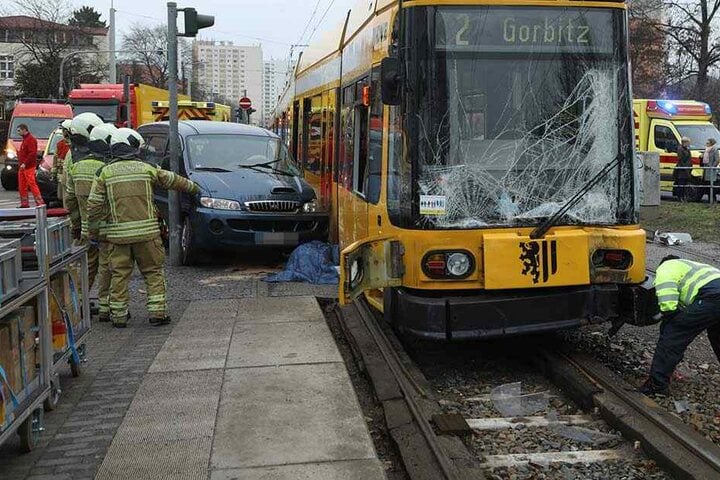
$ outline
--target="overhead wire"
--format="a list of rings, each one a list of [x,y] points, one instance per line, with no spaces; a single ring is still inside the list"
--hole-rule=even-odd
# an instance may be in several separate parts
[[[321,2],[321,0],[317,0],[317,1],[311,15],[306,24],[296,44],[300,44],[304,43],[302,41],[304,36],[311,24],[316,14],[318,9]]]
[[[331,1],[318,22],[315,26],[307,40],[308,44],[312,38],[323,21],[326,17],[329,11],[335,2],[335,0],[331,0]]]

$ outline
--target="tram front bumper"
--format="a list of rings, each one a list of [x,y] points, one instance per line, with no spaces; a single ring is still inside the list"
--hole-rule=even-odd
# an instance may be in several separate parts
[[[427,296],[420,290],[388,289],[385,308],[398,328],[405,333],[427,339],[442,340],[465,340],[545,332],[580,326],[584,324],[601,322],[618,317],[620,309],[620,296],[618,287],[614,285],[592,285],[579,287],[533,290],[455,292],[441,296]]]

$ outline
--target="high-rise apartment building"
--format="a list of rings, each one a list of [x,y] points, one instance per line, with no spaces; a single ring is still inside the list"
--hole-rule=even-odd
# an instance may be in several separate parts
[[[210,41],[198,40],[193,43],[193,82],[201,88],[210,98],[197,100],[225,99],[231,103],[233,108],[237,108],[238,100],[244,95],[250,98],[256,111],[251,118],[251,123],[261,124],[263,115],[263,69],[262,48],[258,46],[239,46],[227,41]]]
[[[263,89],[263,109],[262,124],[268,125],[272,122],[274,109],[279,97],[283,91],[284,86],[288,71],[287,70],[288,64],[286,60],[280,60],[272,59],[264,62]]]

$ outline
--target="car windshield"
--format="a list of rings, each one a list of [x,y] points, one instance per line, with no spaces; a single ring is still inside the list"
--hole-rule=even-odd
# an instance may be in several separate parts
[[[73,114],[76,115],[87,112],[94,113],[100,117],[105,123],[115,123],[117,120],[118,105],[110,104],[112,105],[84,105],[73,105]]]
[[[289,152],[279,139],[273,137],[250,135],[224,134],[201,134],[186,137],[186,148],[192,170],[220,170],[235,171],[249,167],[261,169],[265,169],[269,172],[275,170],[294,175],[300,174],[293,166]]]
[[[27,125],[30,132],[35,138],[42,139],[48,139],[53,131],[64,118],[42,117],[14,117],[11,123],[9,131],[10,138],[14,140],[21,140],[21,136],[17,131],[19,125],[23,124]]]
[[[688,137],[690,140],[690,149],[695,150],[703,150],[708,139],[712,138],[719,142],[720,142],[720,132],[713,124],[706,124],[684,125],[676,125],[678,131],[682,137]]]
[[[58,142],[63,138],[61,130],[56,130],[52,135],[48,142],[47,153],[49,155],[55,154]]]

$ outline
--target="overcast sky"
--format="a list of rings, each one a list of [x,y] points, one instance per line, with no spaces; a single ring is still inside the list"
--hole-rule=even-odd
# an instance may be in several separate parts
[[[189,6],[195,7],[201,13],[215,16],[215,26],[201,31],[199,38],[217,40],[229,40],[239,45],[262,44],[264,58],[287,58],[291,44],[306,43],[312,31],[318,26],[314,38],[319,38],[322,31],[344,20],[347,10],[354,4],[354,0],[193,0],[183,1],[177,0],[178,8]],[[116,11],[117,47],[120,48],[122,34],[132,23],[154,24],[165,23],[167,16],[167,2],[162,0],[113,0]],[[74,6],[90,5],[103,14],[102,19],[107,21],[110,7],[110,0],[73,0]],[[311,17],[317,5],[317,10],[310,24]],[[182,25],[182,14],[179,14],[179,24]],[[322,23],[318,25],[324,13]]]

